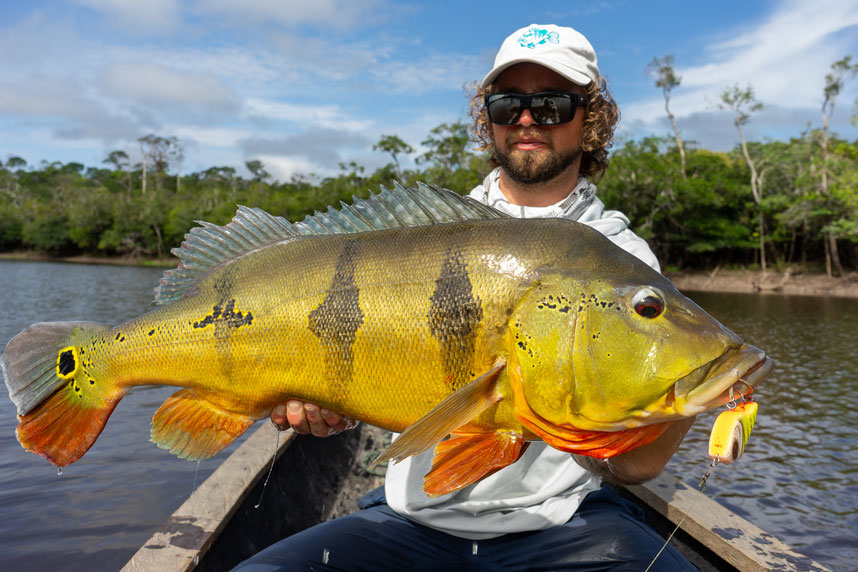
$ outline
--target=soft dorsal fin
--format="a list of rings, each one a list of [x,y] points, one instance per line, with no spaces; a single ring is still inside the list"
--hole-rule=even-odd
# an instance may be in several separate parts
[[[300,222],[292,223],[281,217],[272,215],[260,209],[240,206],[231,222],[224,226],[204,222],[189,231],[180,247],[171,252],[181,260],[178,267],[164,273],[157,288],[154,304],[168,304],[184,297],[189,288],[218,266],[265,246],[306,235],[322,235],[351,233],[420,226],[461,221],[506,218],[505,214],[469,198],[430,184],[418,183],[416,189],[395,183],[393,190],[382,186],[380,192],[365,199],[354,197],[351,206],[341,202],[340,208],[329,207],[325,213],[317,212]]]

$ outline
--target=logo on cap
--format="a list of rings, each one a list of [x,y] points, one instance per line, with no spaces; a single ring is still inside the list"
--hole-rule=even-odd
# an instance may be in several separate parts
[[[517,40],[522,47],[533,49],[538,45],[549,43],[559,43],[559,36],[558,32],[531,27]]]

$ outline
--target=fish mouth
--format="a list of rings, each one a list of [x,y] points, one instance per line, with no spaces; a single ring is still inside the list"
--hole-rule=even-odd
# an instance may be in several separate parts
[[[673,410],[684,416],[692,416],[750,395],[756,386],[766,377],[773,367],[773,362],[763,351],[756,347],[745,344],[737,349],[728,351],[718,359],[678,380],[674,386],[674,399]]]

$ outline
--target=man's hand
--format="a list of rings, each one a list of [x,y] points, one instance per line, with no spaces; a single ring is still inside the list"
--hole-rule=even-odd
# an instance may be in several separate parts
[[[665,431],[656,440],[651,443],[628,452],[617,455],[609,459],[601,460],[590,457],[575,455],[576,462],[584,468],[600,477],[606,482],[614,484],[627,485],[639,484],[655,477],[659,474],[678,448],[697,417],[692,417],[671,423]]]
[[[271,422],[281,431],[291,428],[298,434],[312,434],[318,437],[326,437],[356,427],[359,422],[328,410],[323,409],[312,403],[307,403],[296,400],[291,400],[283,404],[275,406],[270,415]]]

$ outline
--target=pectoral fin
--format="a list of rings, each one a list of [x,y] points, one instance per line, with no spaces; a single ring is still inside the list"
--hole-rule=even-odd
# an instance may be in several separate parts
[[[399,461],[407,457],[422,453],[471,420],[484,410],[501,399],[501,395],[496,390],[496,380],[506,363],[500,363],[490,370],[450,395],[423,417],[405,429],[395,441],[381,453],[374,463],[374,465],[390,460]]]
[[[431,471],[425,476],[423,490],[429,496],[438,496],[452,492],[480,480],[518,460],[527,448],[527,444],[519,433],[507,431],[476,433],[454,433],[450,439],[443,441],[436,446]]]
[[[162,448],[181,458],[192,460],[204,460],[216,454],[231,443],[251,426],[254,420],[248,417],[224,411],[202,398],[193,389],[184,389],[170,396],[159,408],[153,418],[150,440]]]

